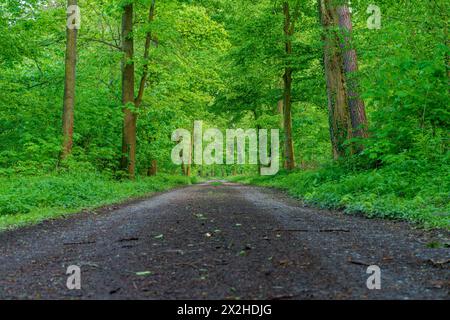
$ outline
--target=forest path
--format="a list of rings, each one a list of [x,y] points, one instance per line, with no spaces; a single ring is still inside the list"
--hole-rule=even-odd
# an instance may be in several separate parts
[[[277,191],[228,183],[205,183],[181,188],[145,199],[82,214],[0,234],[0,298],[163,299],[313,299],[382,298],[393,299],[424,298],[449,299],[450,281],[450,248],[430,249],[428,243],[449,243],[448,231],[420,231],[405,223],[382,220],[371,220],[355,216],[346,216],[341,213],[309,208]],[[366,286],[368,264],[381,267],[381,290],[369,290]],[[81,267],[81,290],[68,290],[66,270],[70,264]]]

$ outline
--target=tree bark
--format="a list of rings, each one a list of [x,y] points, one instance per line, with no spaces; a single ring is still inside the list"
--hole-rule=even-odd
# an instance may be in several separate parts
[[[147,175],[150,176],[155,176],[157,173],[157,160],[152,160],[149,168],[148,171]]]
[[[283,77],[284,88],[283,99],[283,111],[284,121],[285,143],[284,151],[285,159],[285,169],[290,170],[295,169],[295,163],[292,132],[292,114],[291,110],[292,102],[292,67],[290,67],[290,61],[288,61],[288,65],[285,69]],[[296,13],[291,21],[290,9],[289,8],[289,4],[286,0],[283,4],[284,22],[285,48],[285,52],[288,59],[292,54],[292,42],[291,38],[294,33],[294,28],[295,22],[298,17],[298,9],[296,9]]]
[[[192,158],[193,153],[194,143],[194,138],[192,135],[191,142],[189,150],[189,154],[188,157],[189,161],[186,165],[186,176],[190,177],[191,176],[192,166],[193,156]],[[192,127],[192,134],[194,131],[194,127],[195,125],[193,120]]]
[[[277,104],[277,110],[280,115],[281,115],[280,120],[280,125],[279,123],[280,129],[283,129],[284,125],[283,114],[283,108],[284,100],[282,99],[280,99]]]
[[[133,4],[128,4],[124,6],[124,11],[122,15],[122,50],[124,55],[122,65],[122,100],[124,117],[123,128],[122,157],[121,166],[123,170],[127,170],[130,179],[133,179],[135,175],[136,138],[136,128],[137,114],[129,108],[134,105],[135,101],[134,96],[134,63],[133,59],[134,55],[133,24]]]
[[[186,165],[183,161],[181,164],[181,169],[183,177],[184,176],[186,175]],[[180,155],[183,160],[184,150],[181,150]]]
[[[356,52],[352,45],[352,27],[351,14],[347,4],[343,4],[337,7],[337,11],[339,22],[339,27],[342,33],[341,45],[344,65],[344,70],[346,78],[350,116],[353,132],[353,136],[362,138],[366,138],[368,136],[367,129],[367,121],[365,107],[363,100],[360,98],[359,85],[359,81],[357,77],[358,65]]]
[[[124,56],[122,71],[122,100],[124,116],[121,166],[123,170],[127,170],[130,179],[134,179],[136,162],[136,133],[137,115],[136,110],[131,110],[130,105],[134,109],[140,107],[143,97],[148,74],[148,62],[150,46],[152,40],[152,36],[150,32],[146,32],[146,40],[144,48],[144,61],[143,71],[139,85],[138,94],[136,98],[134,96],[134,79],[135,71],[133,59],[134,57],[133,20],[133,3],[124,6],[124,11],[122,17],[122,49]],[[155,7],[155,0],[153,0],[149,9],[148,22],[154,21]]]
[[[65,84],[64,89],[63,112],[62,120],[63,142],[61,157],[62,160],[72,153],[73,139],[74,116],[75,96],[76,74],[76,59],[77,27],[69,28],[67,25],[66,33],[67,41],[66,45],[65,68]],[[77,0],[68,0],[67,5],[69,7],[77,4]],[[71,14],[72,13],[68,13],[68,19]]]
[[[332,0],[319,0],[319,12],[321,23],[323,27],[322,39],[324,43],[324,50],[323,61],[327,87],[329,126],[333,157],[336,160],[346,154],[346,149],[343,143],[351,137],[351,126],[349,116],[348,99],[344,72],[343,67],[343,60],[339,48],[339,37],[335,30],[338,24],[338,18],[336,12],[332,6]]]
[[[139,87],[138,94],[135,100],[135,106],[138,107],[141,105],[145,89],[145,87],[148,75],[148,71],[149,61],[148,63],[151,42],[154,40],[150,31],[146,32],[146,39],[144,49],[144,62],[143,71],[140,82]],[[150,23],[154,20],[155,10],[155,0],[153,0],[149,9],[148,22]]]

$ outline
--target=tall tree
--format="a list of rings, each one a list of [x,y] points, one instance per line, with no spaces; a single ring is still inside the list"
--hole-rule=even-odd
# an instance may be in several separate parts
[[[343,67],[344,63],[339,48],[339,38],[336,29],[338,22],[337,12],[332,5],[332,0],[318,0],[320,20],[323,28],[322,36],[324,48],[323,62],[327,87],[329,126],[332,149],[334,159],[337,159],[345,155],[345,148],[344,143],[350,136],[351,123],[350,125],[347,91]]]
[[[295,163],[292,132],[292,113],[291,109],[292,105],[292,76],[293,70],[291,64],[290,58],[292,55],[292,37],[294,34],[296,20],[299,18],[299,2],[297,2],[293,15],[291,17],[289,2],[284,0],[283,4],[284,24],[285,50],[287,61],[283,77],[284,88],[283,95],[283,113],[284,121],[285,143],[284,151],[285,159],[285,169],[291,170],[295,168]]]
[[[77,9],[77,0],[68,0],[67,5],[66,47],[65,62],[65,81],[63,107],[62,125],[63,137],[63,146],[61,156],[62,159],[66,158],[71,152],[73,144],[74,110],[75,102],[76,69],[76,59],[77,51],[76,47],[77,39],[77,33],[79,25]]]
[[[150,45],[152,41],[151,31],[147,31],[144,52],[144,62],[143,71],[139,85],[138,94],[136,99],[134,95],[134,81],[135,71],[134,60],[133,15],[133,3],[129,3],[123,7],[122,22],[122,50],[124,55],[122,69],[122,103],[124,106],[123,110],[124,114],[122,148],[122,155],[121,166],[123,170],[127,170],[130,179],[134,179],[136,166],[136,136],[137,108],[141,106],[148,74],[148,64]],[[153,0],[150,6],[148,18],[149,22],[153,21],[155,10],[155,0]]]
[[[122,158],[121,165],[122,169],[127,170],[130,178],[133,178],[135,174],[136,137],[136,126],[137,116],[134,109],[134,60],[133,62],[134,54],[133,23],[133,3],[128,3],[123,7],[122,20],[122,49],[123,53],[122,72],[122,100],[124,117],[122,139]]]
[[[350,116],[353,132],[353,136],[363,138],[367,137],[367,121],[364,101],[360,97],[359,81],[357,76],[358,66],[357,55],[352,43],[352,25],[351,14],[348,5],[344,2],[336,8],[338,17],[339,25],[342,35],[341,44],[344,66],[344,70],[346,78]]]
[[[139,87],[138,94],[135,100],[135,106],[138,107],[141,105],[145,89],[146,82],[148,77],[149,59],[150,50],[150,46],[153,41],[157,46],[157,39],[155,35],[153,35],[149,30],[146,32],[146,36],[144,48],[144,62],[142,75],[140,81]],[[150,23],[154,20],[155,10],[155,6],[156,0],[152,0],[149,11],[148,16],[148,22]]]

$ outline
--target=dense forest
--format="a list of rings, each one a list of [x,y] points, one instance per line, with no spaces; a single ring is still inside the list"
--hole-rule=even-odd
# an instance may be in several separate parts
[[[430,227],[450,227],[449,128],[450,124],[449,93],[448,1],[370,0],[234,0],[3,0],[0,5],[0,209],[0,229],[117,201],[211,177],[280,188],[312,205],[380,217],[408,220]],[[259,176],[260,164],[174,164],[170,156],[175,144],[171,134],[178,128],[192,129],[196,120],[201,120],[205,128],[280,129],[280,172],[274,176]]]

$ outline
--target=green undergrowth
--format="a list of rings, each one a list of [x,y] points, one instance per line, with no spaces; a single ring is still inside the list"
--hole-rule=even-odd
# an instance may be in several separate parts
[[[174,187],[195,182],[195,178],[191,178],[161,174],[154,177],[139,177],[134,181],[125,180],[119,181],[98,173],[82,172],[73,172],[71,173],[58,173],[36,176],[20,176],[0,177],[0,230],[10,229],[40,222],[44,220],[106,205],[121,202],[128,199],[167,190]]]
[[[391,165],[378,169],[359,171],[353,171],[334,165],[317,170],[307,171],[281,172],[275,176],[240,176],[231,178],[232,181],[270,187],[285,190],[289,195],[302,200],[307,204],[323,208],[343,210],[350,214],[362,214],[371,218],[382,218],[404,220],[413,222],[428,228],[443,228],[450,229],[450,177],[447,163],[433,165],[419,161],[408,160],[401,163]]]

